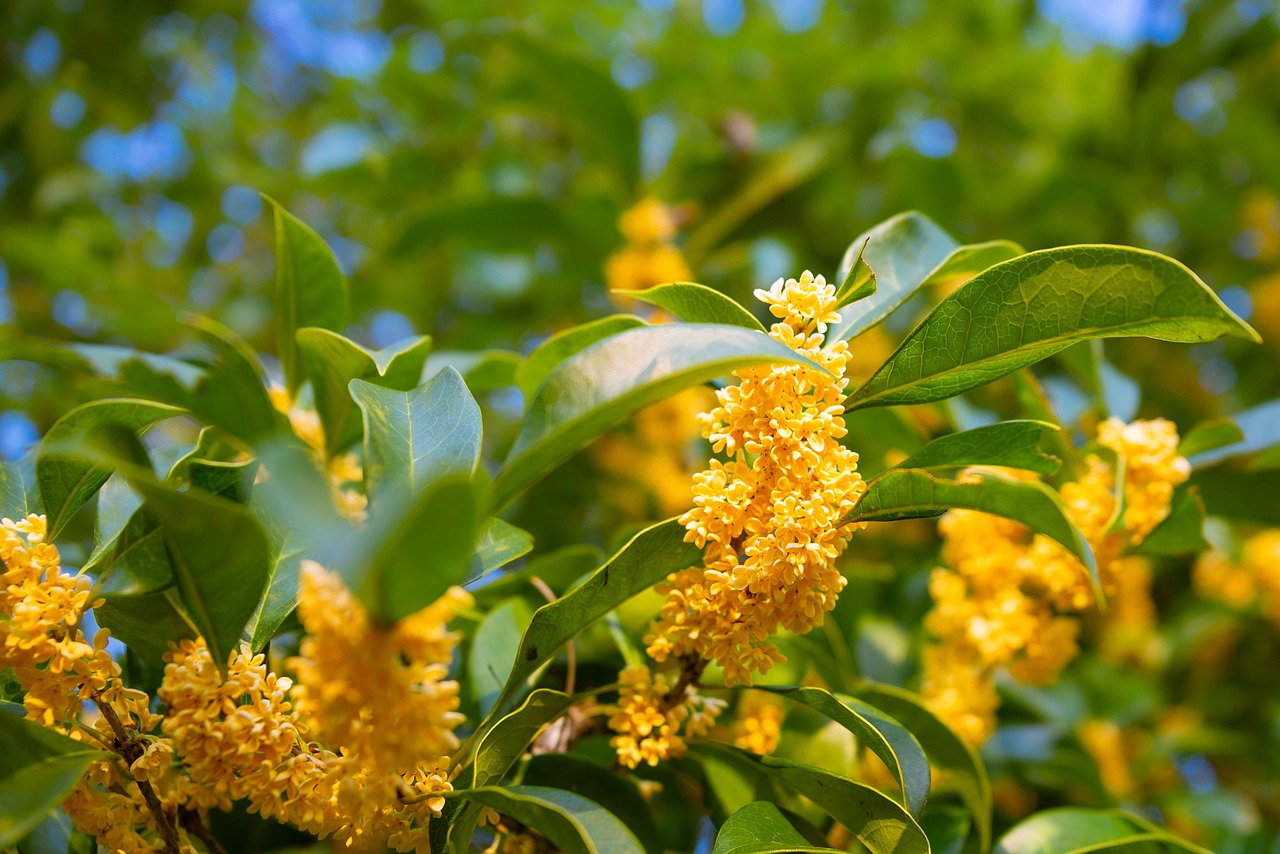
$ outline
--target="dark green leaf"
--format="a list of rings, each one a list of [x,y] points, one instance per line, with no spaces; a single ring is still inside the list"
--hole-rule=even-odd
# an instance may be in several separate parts
[[[930,841],[932,854],[962,854],[969,835],[972,821],[965,808],[954,806],[933,807],[920,818],[920,824]]]
[[[659,832],[646,802],[630,778],[588,760],[556,753],[545,753],[533,757],[524,768],[522,780],[523,785],[542,786],[570,792],[597,802],[620,820],[638,838],[647,854],[662,854],[663,848]]]
[[[767,802],[757,801],[745,805],[730,816],[720,828],[711,854],[794,854],[807,854],[811,852],[832,852],[837,849],[813,846],[775,805]]]
[[[182,410],[175,407],[143,400],[123,399],[108,399],[85,404],[70,411],[56,422],[47,433],[37,457],[36,472],[47,515],[49,538],[54,538],[79,508],[83,506],[112,475],[109,466],[59,452],[58,447],[75,444],[104,424],[120,425],[136,434],[161,420],[183,414]]]
[[[929,854],[929,843],[919,825],[901,805],[872,787],[837,774],[816,767],[769,756],[760,756],[715,741],[700,741],[697,750],[726,758],[744,770],[767,775],[808,798],[846,827],[874,854]]]
[[[1245,437],[1240,427],[1230,418],[1218,418],[1196,425],[1183,437],[1178,447],[1178,455],[1185,457],[1191,457],[1243,441]]]
[[[364,475],[370,502],[376,509],[379,502],[401,502],[441,479],[458,476],[468,478],[475,472],[480,460],[482,433],[480,409],[459,373],[451,368],[446,368],[422,386],[406,392],[382,388],[359,379],[351,380],[350,393],[364,414],[365,430]]]
[[[480,537],[471,559],[463,585],[469,585],[483,578],[532,550],[534,541],[529,533],[497,517],[488,520],[481,529]]]
[[[1210,547],[1203,533],[1206,511],[1198,487],[1183,485],[1176,489],[1171,500],[1169,515],[1149,533],[1135,549],[1136,553],[1160,556],[1172,556],[1202,552]]]
[[[107,757],[106,753],[13,714],[0,711],[0,849],[13,846],[42,821],[49,809],[58,806],[80,779],[91,761]]]
[[[250,445],[274,433],[287,430],[287,420],[272,404],[267,391],[267,379],[252,349],[229,329],[207,318],[187,315],[186,322],[197,330],[216,354],[215,360],[194,390],[190,391],[170,378],[142,368],[142,361],[125,364],[126,383],[138,389],[140,394],[187,409],[205,422],[220,427],[226,434]]]
[[[902,689],[885,685],[874,685],[861,688],[854,692],[861,699],[890,715],[905,727],[920,743],[934,766],[957,793],[975,820],[979,831],[979,850],[985,851],[990,844],[992,815],[992,793],[985,767],[974,749],[960,738],[925,706],[921,698]]]
[[[146,510],[139,508],[130,518],[115,540],[111,550],[94,566],[99,570],[94,592],[106,596],[136,596],[159,592],[175,582],[164,533],[157,527]]]
[[[473,775],[472,786],[477,788],[499,783],[524,753],[544,726],[561,715],[575,701],[573,696],[557,691],[539,688],[534,690],[521,705],[501,719],[483,736],[477,747],[472,765]]]
[[[863,257],[870,238],[868,237],[858,249],[858,253],[836,291],[836,305],[837,309],[872,296],[877,292],[877,281],[875,273]]]
[[[808,687],[769,687],[765,689],[808,706],[846,729],[883,761],[902,791],[905,805],[913,815],[918,815],[928,797],[930,788],[930,770],[923,749],[910,733],[888,715],[856,699],[837,697],[824,689]]]
[[[1102,246],[1074,246],[1029,253],[991,268],[942,301],[926,319],[910,333],[886,363],[848,399],[849,407],[929,402],[948,398],[989,382],[1060,351],[1078,341],[1096,338],[1142,336],[1168,341],[1188,343],[1209,341],[1228,335],[1257,340],[1256,332],[1232,314],[1197,276],[1175,260],[1144,250]]]
[[[511,671],[519,642],[532,617],[532,610],[523,598],[510,598],[489,612],[479,624],[469,650],[468,667],[473,695],[480,709],[481,717],[487,717],[501,694],[508,675]]]
[[[765,332],[765,326],[747,310],[731,298],[712,288],[696,283],[678,282],[661,284],[642,290],[622,290],[616,292],[668,310],[682,320],[692,323],[721,324],[740,327]]]
[[[46,812],[42,821],[17,844],[17,854],[96,854],[98,847],[94,837],[79,830],[72,822],[69,816],[60,809],[55,808]]]
[[[1062,463],[1059,459],[1043,452],[1040,446],[1046,432],[1059,430],[1057,425],[1041,421],[1023,420],[1011,420],[939,437],[900,463],[901,468],[924,470],[958,468],[976,465],[990,465],[1022,469],[1045,474],[1053,474]]]
[[[95,523],[95,541],[93,551],[82,567],[86,572],[98,575],[101,564],[112,555],[117,537],[129,522],[142,503],[142,498],[128,484],[127,480],[118,474],[113,474],[99,490]]]
[[[605,317],[560,331],[549,337],[537,347],[517,366],[515,376],[516,384],[528,399],[532,398],[546,378],[564,361],[600,341],[626,330],[646,325],[645,321],[638,317],[626,314],[619,314]]]
[[[39,494],[36,472],[36,453],[27,454],[19,460],[0,462],[0,518],[20,519],[32,514],[41,515],[45,510]]]
[[[936,224],[918,212],[911,211],[896,215],[858,236],[850,245],[841,263],[837,280],[844,283],[860,254],[876,275],[876,293],[842,310],[842,322],[832,325],[828,330],[826,340],[832,342],[853,338],[878,324],[910,298],[929,274],[951,254],[958,244]]]
[[[927,275],[921,284],[922,288],[934,285],[946,286],[965,282],[990,267],[1024,254],[1025,250],[1019,244],[1006,240],[997,240],[980,243],[957,246],[942,262]]]
[[[738,368],[763,364],[796,363],[818,367],[781,343],[752,330],[708,324],[669,324],[628,330],[599,343],[562,364],[545,380],[531,404],[512,448],[494,486],[494,506],[500,508],[593,439],[634,412],[687,387],[713,379]]]
[[[535,786],[515,786],[507,788],[490,787],[462,790],[455,793],[459,797],[488,806],[539,832],[565,854],[643,854],[643,848],[633,834],[614,816],[592,801],[575,794],[557,789]]]
[[[184,639],[194,639],[200,634],[183,611],[176,587],[145,596],[106,596],[104,604],[94,610],[95,617],[100,625],[111,630],[112,637],[127,645],[130,655],[138,655],[151,664],[160,664],[171,643],[177,643]]]
[[[354,379],[364,380],[381,387],[406,392],[418,385],[431,347],[431,338],[424,336],[409,339],[378,351],[370,351],[335,332],[320,328],[304,328],[297,331],[296,340],[301,361],[312,386],[316,410],[324,430],[326,456],[331,457],[359,439],[362,432],[361,420],[354,416],[355,403],[349,391],[349,384]]]
[[[276,297],[277,347],[287,390],[292,394],[302,382],[295,332],[304,327],[317,327],[336,330],[345,325],[348,308],[348,285],[334,254],[316,232],[292,215],[273,199],[263,196],[273,207],[276,233]]]

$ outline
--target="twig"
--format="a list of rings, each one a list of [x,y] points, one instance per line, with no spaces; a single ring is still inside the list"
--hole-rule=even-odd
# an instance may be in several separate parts
[[[178,816],[180,823],[188,832],[193,834],[201,840],[211,854],[229,854],[205,824],[203,819],[197,811],[183,807],[179,809]]]
[[[158,797],[147,780],[134,780],[146,804],[164,844],[166,854],[181,854],[181,844],[177,829],[166,813]],[[107,703],[102,702],[96,695],[93,699],[100,713],[110,726],[116,739],[115,749],[130,767],[143,753],[136,738],[129,735],[119,718]]]

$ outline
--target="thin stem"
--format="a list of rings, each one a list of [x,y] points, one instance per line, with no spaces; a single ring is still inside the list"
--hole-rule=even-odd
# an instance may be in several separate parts
[[[134,780],[146,804],[164,844],[165,854],[180,854],[181,844],[177,829],[166,813],[158,797],[147,780]],[[96,695],[93,699],[101,715],[108,723],[116,739],[116,750],[129,767],[141,756],[142,752],[136,738],[130,736],[120,720],[108,703],[102,702]]]

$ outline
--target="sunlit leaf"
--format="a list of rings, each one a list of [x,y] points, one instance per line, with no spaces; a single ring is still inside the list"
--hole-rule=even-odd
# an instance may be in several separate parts
[[[1057,425],[1041,421],[1023,420],[1010,420],[966,431],[945,435],[936,439],[900,463],[900,468],[925,470],[960,468],[977,465],[1000,466],[1028,470],[1044,474],[1053,474],[1059,467],[1062,461],[1041,451],[1041,444],[1047,432],[1058,432]]]
[[[537,390],[554,369],[566,360],[599,341],[626,330],[646,325],[642,319],[631,314],[612,315],[562,330],[549,337],[531,352],[517,367],[515,376],[517,385],[528,399],[532,399]]]
[[[838,849],[813,845],[786,817],[775,804],[759,801],[747,804],[732,814],[719,829],[711,854],[794,854],[807,854],[811,852],[833,852]]]
[[[664,308],[682,320],[692,323],[721,324],[757,330],[762,332],[766,331],[764,325],[738,303],[715,289],[697,283],[677,282],[660,284],[643,290],[623,290],[618,293]]]

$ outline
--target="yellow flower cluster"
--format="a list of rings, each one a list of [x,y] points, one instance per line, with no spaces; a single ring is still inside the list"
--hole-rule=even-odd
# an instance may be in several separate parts
[[[835,287],[807,272],[800,279],[778,280],[770,290],[755,292],[778,319],[769,335],[826,369],[797,365],[741,369],[735,373],[741,381],[717,392],[717,406],[701,416],[703,434],[728,461],[712,460],[708,469],[695,475],[694,507],[681,517],[689,541],[705,549],[704,564],[672,574],[658,590],[668,597],[646,640],[649,655],[660,663],[671,657],[714,661],[722,668],[726,684],[751,684],[752,673],[763,673],[783,658],[769,638],[780,629],[802,633],[819,624],[847,582],[834,566],[855,526],[840,523],[867,489],[857,470],[857,454],[839,444],[846,431],[842,416],[848,351],[845,341],[822,347],[827,325],[837,321]]]
[[[1246,607],[1258,604],[1264,613],[1276,626],[1280,628],[1280,529],[1261,530],[1247,539],[1243,544],[1238,562],[1219,552],[1208,552],[1199,558],[1193,570],[1193,583],[1197,591],[1206,597],[1219,600],[1236,607]]]
[[[672,210],[654,198],[646,198],[625,212],[620,219],[619,228],[627,242],[626,246],[606,261],[606,279],[609,290],[642,290],[659,284],[690,280],[692,276],[683,255],[673,242],[677,227],[677,220]]]
[[[783,701],[776,696],[762,691],[748,691],[743,693],[738,705],[737,716],[731,728],[732,744],[759,755],[770,755],[777,749],[781,736],[781,727],[785,712]]]
[[[325,463],[325,438],[323,426],[316,411],[298,405],[283,387],[273,386],[268,390],[273,407],[287,416],[294,434],[305,443],[325,466],[333,496],[339,509],[346,517],[355,521],[363,521],[367,514],[367,498],[359,488],[363,478],[362,468],[356,453],[338,454]]]
[[[938,644],[924,651],[922,692],[934,710],[972,744],[982,744],[994,729],[998,703],[993,676],[1002,667],[1019,680],[1035,684],[1049,684],[1078,652],[1079,615],[1092,607],[1093,595],[1086,569],[1058,543],[1013,521],[973,511],[955,510],[939,522],[945,567],[935,570],[929,582],[934,606],[925,623]],[[1171,422],[1160,420],[1124,423],[1112,418],[1099,426],[1097,441],[1123,461],[1125,510],[1123,530],[1111,530],[1116,508],[1116,472],[1099,454],[1087,455],[1080,478],[1060,488],[1069,516],[1093,548],[1102,585],[1109,601],[1099,645],[1105,655],[1119,659],[1143,654],[1155,612],[1150,600],[1150,568],[1144,559],[1122,554],[1127,547],[1138,544],[1168,515],[1173,489],[1190,475],[1188,462],[1177,455],[1178,435]],[[1006,476],[1027,479],[1027,473],[1000,472]]]
[[[669,686],[666,676],[642,665],[625,668],[620,675],[619,698],[609,720],[609,726],[616,734],[611,740],[620,762],[633,769],[643,762],[655,767],[661,759],[678,758],[685,753],[685,739],[707,734],[725,705],[725,701],[702,696],[690,687]]]

